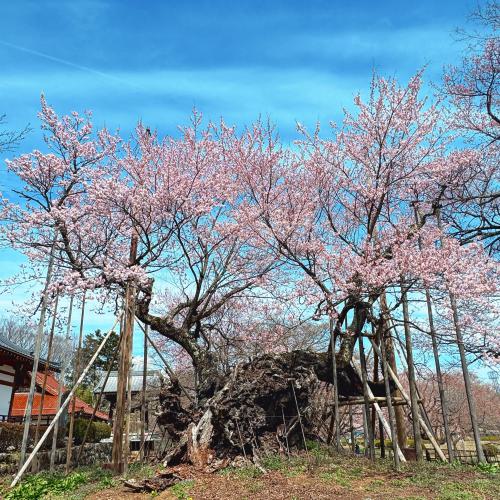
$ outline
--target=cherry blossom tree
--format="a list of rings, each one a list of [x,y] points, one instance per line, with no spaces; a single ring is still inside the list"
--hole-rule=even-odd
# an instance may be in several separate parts
[[[282,410],[288,415],[307,405],[318,380],[330,383],[338,376],[341,396],[359,395],[367,390],[351,365],[355,345],[370,324],[387,336],[391,317],[403,306],[407,348],[412,347],[406,303],[411,294],[430,289],[452,294],[458,303],[483,300],[498,290],[498,267],[480,241],[459,241],[447,219],[441,224],[439,212],[462,201],[456,195],[483,175],[483,151],[457,145],[447,130],[440,104],[421,97],[422,73],[418,73],[403,87],[394,80],[374,76],[367,99],[356,95],[352,112],[345,110],[343,123],[325,140],[318,125],[312,134],[299,124],[300,138],[292,148],[284,146],[270,123],[257,122],[241,133],[223,123],[203,126],[201,115],[194,112],[190,126],[180,129],[177,137],[160,138],[140,123],[129,142],[102,129],[94,133],[89,114],[59,117],[43,98],[41,116],[48,153],[37,151],[8,161],[8,167],[25,185],[17,192],[23,202],[2,198],[2,237],[37,265],[52,253],[57,263],[57,279],[51,287],[70,293],[92,291],[104,302],[120,300],[126,293],[134,295],[136,317],[189,356],[197,379],[196,390],[203,417],[181,406],[176,389],[162,395],[163,423],[181,441],[170,457],[180,461],[187,453],[187,431],[191,423],[192,458],[202,460],[210,446],[232,454],[252,448],[256,433],[262,440],[277,427],[267,420]],[[287,317],[273,324],[260,304],[267,299],[269,315],[279,317],[271,304],[279,298],[299,306],[307,317],[332,320],[332,340],[313,351],[307,342],[288,350],[285,343],[293,321]],[[264,352],[230,370],[220,351],[236,358],[256,345]],[[369,384],[375,394],[386,394],[383,382]],[[237,351],[240,343],[245,343],[246,351]],[[294,438],[300,439],[297,425]]]
[[[495,267],[484,253],[481,245],[461,245],[436,223],[436,214],[442,199],[474,174],[475,154],[468,151],[448,152],[449,139],[444,132],[438,107],[419,97],[422,76],[419,72],[405,88],[393,81],[374,76],[369,97],[365,103],[358,95],[355,100],[356,115],[346,111],[343,125],[331,140],[321,139],[319,128],[311,136],[299,125],[304,137],[297,145],[300,152],[283,151],[270,134],[258,126],[249,135],[247,148],[242,154],[246,158],[258,151],[259,161],[247,162],[240,181],[246,185],[247,200],[242,217],[245,223],[253,228],[255,236],[274,258],[284,262],[292,274],[298,276],[295,292],[317,307],[318,314],[330,314],[335,318],[337,335],[342,336],[338,362],[342,367],[350,362],[354,345],[382,292],[390,287],[399,287],[403,278],[407,288],[417,283],[440,287],[446,285],[462,297],[480,296],[496,287],[491,277]],[[346,332],[342,325],[348,317],[352,319]]]

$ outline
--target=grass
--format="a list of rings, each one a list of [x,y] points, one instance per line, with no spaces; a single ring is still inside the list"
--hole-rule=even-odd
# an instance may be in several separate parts
[[[194,481],[190,480],[186,480],[176,484],[170,488],[170,492],[176,499],[181,500],[187,500],[190,498],[189,493],[194,485]]]
[[[82,467],[68,475],[58,472],[54,473],[42,472],[26,476],[14,489],[8,491],[8,484],[4,484],[3,491],[0,490],[0,498],[7,500],[82,500],[94,492],[117,487],[121,481],[109,471],[99,466]],[[133,463],[124,477],[141,479],[154,476],[156,469],[148,464]]]
[[[328,448],[316,445],[308,447],[308,452],[288,457],[283,455],[269,455],[262,458],[258,467],[254,465],[238,468],[228,467],[211,476],[193,474],[194,479],[182,481],[169,489],[170,497],[182,500],[208,498],[224,493],[229,498],[236,494],[241,498],[274,498],[278,495],[284,495],[288,498],[298,498],[339,495],[348,498],[351,493],[364,498],[384,498],[412,500],[432,499],[441,500],[482,500],[500,497],[499,467],[491,465],[474,466],[458,464],[443,464],[432,462],[402,464],[400,471],[396,472],[390,460],[377,460],[374,464],[362,457],[336,455]],[[67,475],[42,473],[26,477],[15,489],[0,495],[4,500],[30,500],[34,499],[55,500],[82,500],[101,490],[109,489],[110,498],[123,498],[122,477],[117,477],[99,467],[86,467]],[[139,480],[153,476],[157,469],[151,465],[136,463],[130,466],[126,477]]]

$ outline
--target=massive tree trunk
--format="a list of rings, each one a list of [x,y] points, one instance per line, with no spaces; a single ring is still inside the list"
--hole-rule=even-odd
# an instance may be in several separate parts
[[[231,373],[221,373],[215,356],[203,342],[202,321],[195,313],[196,309],[192,304],[181,325],[175,323],[172,315],[161,317],[150,314],[151,289],[145,289],[137,301],[136,314],[141,321],[150,325],[151,329],[182,346],[191,357],[196,377],[196,403],[187,408],[182,406],[180,401],[181,391],[176,380],[170,387],[164,387],[160,395],[161,411],[158,421],[176,444],[165,459],[172,464],[187,460],[202,466],[217,460],[229,461],[238,456],[257,458],[261,449],[275,450],[285,447],[304,446],[304,437],[312,432],[311,405],[318,382],[332,383],[332,356],[331,343],[328,351],[321,353],[298,351],[276,354],[265,354],[247,363],[238,365]],[[365,325],[369,304],[359,301],[348,304],[338,318],[335,333],[342,339],[336,356],[339,396],[359,396],[363,394],[363,385],[351,365],[354,346]],[[385,396],[384,382],[370,385],[375,395]],[[353,310],[352,321],[345,331],[340,330],[349,310]]]
[[[289,447],[304,447],[303,435],[312,437],[312,403],[314,393],[320,382],[332,382],[331,353],[314,353],[303,351],[294,351],[288,353],[264,355],[248,363],[238,365],[225,380],[224,384],[200,409],[188,411],[182,408],[179,402],[180,391],[174,387],[163,387],[160,398],[162,412],[159,418],[159,424],[165,427],[177,443],[165,458],[171,464],[188,461],[201,466],[215,462],[224,464],[239,456],[257,459],[262,450],[275,451]],[[351,365],[341,364],[338,372],[339,396],[362,396],[362,383]],[[383,383],[369,383],[375,395],[385,395]]]

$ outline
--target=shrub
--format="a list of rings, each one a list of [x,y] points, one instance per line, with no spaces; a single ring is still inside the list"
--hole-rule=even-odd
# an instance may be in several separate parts
[[[487,456],[492,456],[492,457],[496,456],[499,452],[498,448],[495,444],[491,443],[487,443],[482,445],[484,453]]]
[[[95,428],[95,437],[97,443],[103,439],[109,438],[111,435],[112,430],[110,425],[104,422],[94,422],[93,424]]]
[[[111,433],[111,427],[107,424],[103,422],[92,422],[87,435],[86,442],[91,442],[93,443],[101,441],[102,439],[110,437]],[[89,421],[90,420],[78,418],[80,419],[75,419],[74,424],[73,436],[75,444],[79,445],[82,443]],[[69,429],[69,422],[68,427]]]
[[[392,447],[392,441],[389,439],[384,439],[384,443],[386,448],[388,448]],[[378,438],[374,440],[374,444],[376,448],[380,448],[381,442],[382,441]]]
[[[19,450],[21,446],[23,433],[23,425],[21,424],[5,422],[1,422],[0,425],[0,452],[6,452],[8,447],[12,446]]]
[[[500,442],[500,435],[487,435],[481,437],[481,441],[487,441]]]

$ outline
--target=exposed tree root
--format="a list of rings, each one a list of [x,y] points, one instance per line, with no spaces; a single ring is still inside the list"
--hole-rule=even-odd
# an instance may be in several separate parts
[[[180,406],[180,392],[177,387],[164,388],[160,397],[162,412],[158,423],[163,426],[177,444],[164,458],[168,466],[186,462],[203,467],[210,465],[217,468],[217,463],[226,465],[237,457],[249,458],[257,463],[261,453],[304,447],[304,440],[312,431],[312,407],[313,395],[320,381],[331,382],[332,372],[328,353],[313,353],[301,351],[295,351],[290,353],[265,355],[245,364],[238,365],[227,378],[224,385],[197,412],[189,412]],[[339,394],[343,396],[362,396],[362,384],[352,367],[348,365],[338,371]],[[385,395],[383,383],[370,383],[374,395]]]

